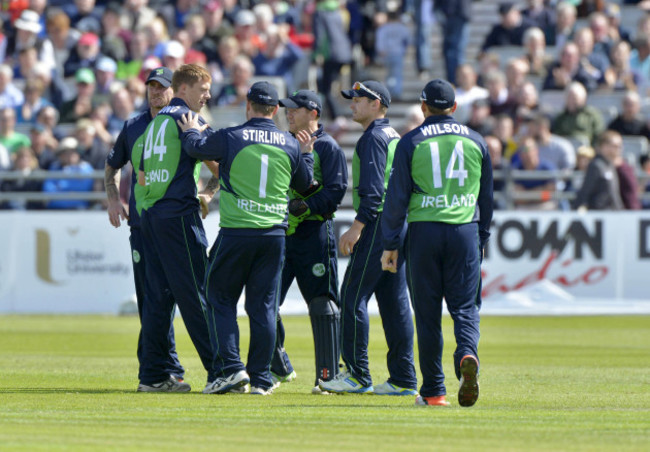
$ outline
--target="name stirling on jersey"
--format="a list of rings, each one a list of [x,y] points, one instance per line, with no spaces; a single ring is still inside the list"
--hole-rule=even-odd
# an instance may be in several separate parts
[[[454,134],[469,135],[469,127],[455,123],[445,123],[441,124],[435,123],[424,126],[420,126],[420,131],[424,136],[428,136],[453,133]]]
[[[284,133],[265,130],[257,129],[243,129],[243,140],[248,141],[259,143],[269,144],[274,145],[285,145],[286,141]]]
[[[385,127],[381,129],[385,134],[388,138],[395,138],[399,139],[400,137],[399,133],[389,126],[390,127]]]
[[[267,212],[284,214],[287,210],[287,205],[282,203],[276,204],[272,204],[260,203],[253,200],[237,199],[237,207],[242,210],[250,212],[258,212],[262,213]]]
[[[454,194],[451,199],[451,203],[450,203],[447,195],[443,194],[444,195],[432,196],[423,196],[421,206],[423,208],[432,207],[430,208],[435,208],[466,207],[470,207],[476,205],[477,199],[476,195],[472,194],[464,194],[458,195]]]

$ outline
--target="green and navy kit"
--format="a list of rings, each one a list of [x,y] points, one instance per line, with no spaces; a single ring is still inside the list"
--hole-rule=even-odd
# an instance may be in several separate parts
[[[139,167],[145,174],[145,188],[142,207],[153,213],[160,218],[166,218],[179,217],[200,209],[197,194],[197,184],[200,172],[201,160],[189,156],[186,152],[182,152],[180,136],[181,130],[177,124],[177,120],[190,111],[186,103],[178,98],[173,98],[168,106],[163,108],[146,129],[142,136],[143,141],[142,158]],[[200,119],[201,125],[205,122]]]
[[[220,198],[220,225],[222,233],[230,235],[284,235],[287,227],[288,192],[290,187],[299,192],[304,192],[310,185],[313,175],[313,159],[311,154],[301,154],[299,142],[288,132],[280,131],[271,119],[261,118],[253,118],[241,125],[216,131],[208,129],[203,137],[196,129],[190,129],[182,135],[183,147],[190,157],[205,160],[217,160],[220,164],[221,193]]]
[[[378,213],[382,211],[386,188],[390,174],[393,157],[396,145],[399,139],[399,135],[389,124],[389,120],[381,117],[370,124],[358,141],[354,152],[352,165],[353,177],[353,205],[357,214],[356,219],[362,223],[367,224],[376,219]]]
[[[485,243],[489,236],[489,228],[492,217],[492,171],[490,157],[484,140],[478,133],[457,122],[449,115],[427,117],[422,125],[405,135],[400,141],[396,149],[385,208],[391,215],[385,215],[383,222],[384,248],[390,250],[399,248],[399,239],[408,206],[408,222],[438,222],[450,224],[462,224],[478,222],[481,243]]]
[[[311,135],[316,137],[313,148],[313,168],[314,178],[319,184],[318,190],[305,196],[292,189],[289,198],[304,198],[312,214],[305,220],[318,220],[322,221],[327,218],[331,218],[344,197],[347,187],[348,175],[346,158],[344,152],[335,140],[323,130],[323,126],[319,124],[318,129]]]
[[[140,217],[136,208],[136,196],[133,190],[139,190],[137,183],[137,168],[139,168],[140,157],[136,156],[137,162],[133,161],[132,154],[137,140],[144,132],[151,121],[152,117],[149,108],[147,110],[130,119],[125,122],[123,127],[117,138],[113,147],[107,158],[106,163],[115,169],[119,169],[131,161],[133,170],[131,180],[131,186],[129,202],[129,217],[128,224],[132,227],[140,227]],[[139,153],[141,156],[141,148]]]

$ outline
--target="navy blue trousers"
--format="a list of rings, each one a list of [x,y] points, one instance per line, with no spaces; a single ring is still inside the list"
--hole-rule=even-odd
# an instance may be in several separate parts
[[[404,259],[399,260],[397,273],[384,272],[381,267],[381,257],[383,250],[381,243],[380,214],[376,219],[365,226],[351,256],[341,288],[342,332],[342,357],[352,375],[364,386],[372,386],[372,381],[368,364],[368,345],[369,323],[367,308],[368,301],[374,292],[376,298],[388,347],[387,362],[390,383],[406,388],[417,389],[417,380],[414,365],[413,345],[414,327],[407,292]]]
[[[214,375],[211,371],[213,352],[209,338],[205,311],[204,286],[207,240],[198,211],[183,216],[171,218],[158,218],[146,210],[142,213],[142,231],[144,240],[146,281],[145,288],[148,295],[144,300],[142,314],[143,359],[141,365],[141,382],[145,384],[160,382],[166,378],[165,365],[167,354],[163,353],[175,311],[174,302],[178,305],[183,320],[189,335],[208,374],[208,381],[213,381]],[[168,296],[165,291],[170,291],[172,296]]]
[[[215,375],[224,377],[245,369],[249,375],[251,386],[267,389],[272,386],[270,366],[276,338],[276,319],[278,306],[280,279],[285,249],[285,236],[244,236],[224,235],[221,231],[211,249],[205,287],[210,335],[216,353],[214,364]],[[246,366],[241,362],[239,343],[239,330],[237,322],[237,304],[245,287],[245,309],[249,317],[250,333],[249,353]]]
[[[424,397],[446,395],[442,362],[443,340],[441,326],[442,302],[443,296],[454,324],[454,332],[457,345],[454,354],[454,369],[459,379],[459,363],[463,356],[470,354],[478,358],[480,291],[481,285],[478,228],[476,223],[456,225],[428,222],[415,222],[409,224],[405,247],[408,280],[415,316],[417,330],[420,368],[423,378],[420,394]]]
[[[129,239],[131,247],[134,279],[137,302],[138,312],[141,322],[142,320],[142,313],[143,301],[147,294],[145,290],[145,264],[142,235],[140,227],[132,227]],[[173,324],[171,324],[167,339],[167,344],[166,348],[168,355],[165,368],[165,372],[178,378],[184,378],[184,369],[180,363],[176,352],[174,330]],[[137,352],[138,361],[142,362],[142,327],[138,336]],[[165,294],[171,298],[171,292],[166,290]],[[142,375],[137,377],[141,379]],[[164,354],[164,351],[159,352]]]
[[[284,303],[288,291],[295,278],[301,293],[307,303],[319,296],[326,296],[339,305],[337,258],[333,224],[332,220],[320,221],[313,221],[309,220],[300,224],[293,235],[286,237],[286,251],[285,260],[282,272],[280,306]],[[279,353],[278,348],[283,349],[285,336],[285,332],[281,317],[278,314],[277,329],[277,346],[275,353]],[[285,369],[270,369],[278,374],[290,373],[294,370],[287,353],[283,351],[280,356],[275,357],[285,363]]]

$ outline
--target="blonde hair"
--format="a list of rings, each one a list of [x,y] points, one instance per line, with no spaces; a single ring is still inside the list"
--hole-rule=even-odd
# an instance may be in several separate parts
[[[212,82],[212,78],[209,72],[204,67],[194,64],[184,64],[173,73],[172,80],[172,88],[175,94],[177,93],[183,83],[191,86],[198,82],[203,81]]]

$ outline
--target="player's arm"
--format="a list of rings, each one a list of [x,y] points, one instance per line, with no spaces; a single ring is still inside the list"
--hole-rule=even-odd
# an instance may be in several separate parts
[[[312,196],[307,199],[306,202],[312,214],[328,215],[336,211],[346,192],[348,179],[347,166],[345,155],[341,148],[335,142],[331,143],[327,142],[322,150],[319,154],[323,180],[322,184],[323,188]]]
[[[489,239],[490,234],[489,230],[493,215],[493,180],[492,165],[490,155],[484,142],[481,145],[483,156],[481,171],[481,176],[479,192],[477,202],[480,216],[479,221],[479,236],[481,251]]]
[[[110,223],[115,227],[119,227],[121,223],[121,219],[128,220],[128,213],[121,201],[119,194],[119,188],[121,177],[120,168],[122,168],[128,159],[128,154],[126,137],[127,133],[127,121],[118,136],[105,164],[105,174],[104,183],[108,201],[108,206],[107,210]]]
[[[381,203],[384,192],[386,157],[386,144],[376,136],[371,135],[363,137],[357,145],[357,151],[359,158],[359,178],[358,187],[359,205],[356,220],[365,225],[373,220],[377,217],[377,211]]]
[[[382,243],[385,250],[381,258],[382,269],[393,272],[397,271],[398,250],[400,246],[400,236],[406,219],[409,201],[413,188],[413,183],[411,173],[411,159],[412,153],[406,141],[400,141],[397,146],[393,162],[393,167],[387,190],[381,222],[382,238]]]
[[[308,132],[301,130],[296,135],[300,148],[301,152],[297,161],[296,168],[290,183],[290,187],[300,193],[306,191],[311,185],[313,178],[313,157],[311,152],[313,148],[313,144],[315,140]]]
[[[188,155],[201,161],[210,160],[220,161],[226,154],[226,144],[220,131],[206,130],[206,125],[202,124],[198,113],[190,111],[180,117],[177,123],[182,132],[180,136],[182,147]]]
[[[209,212],[209,204],[216,193],[219,189],[220,186],[219,181],[219,164],[214,161],[204,161],[203,163],[210,169],[212,175],[204,188],[198,195],[201,209],[202,217],[204,219],[206,218]]]

